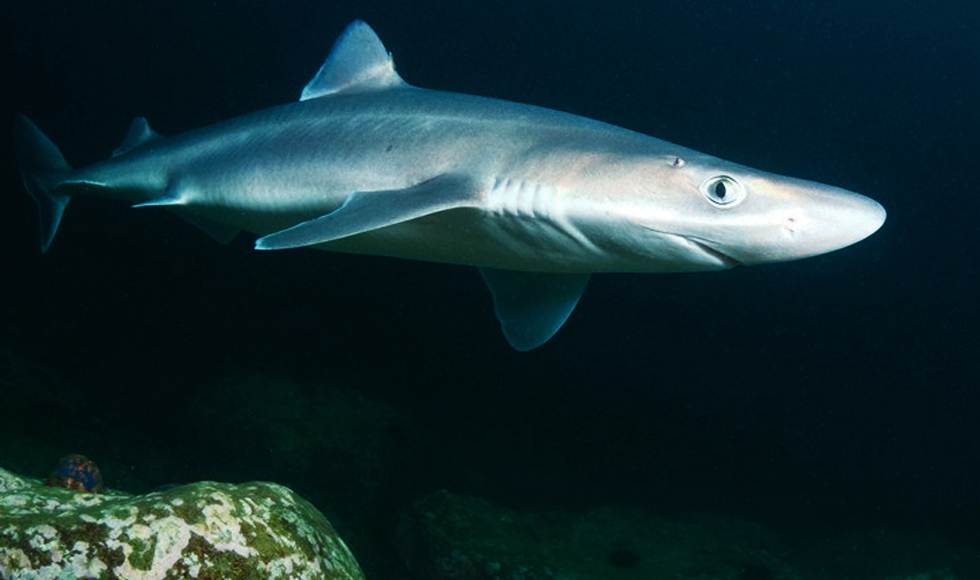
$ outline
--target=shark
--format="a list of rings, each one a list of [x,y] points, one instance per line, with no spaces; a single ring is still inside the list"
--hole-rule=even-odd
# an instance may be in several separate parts
[[[840,188],[754,169],[627,129],[564,112],[492,98],[426,89],[407,84],[395,70],[393,58],[369,24],[354,20],[339,37],[322,65],[295,101],[166,138],[158,135],[143,118],[134,119],[124,140],[109,159],[77,170],[70,167],[56,146],[25,115],[16,116],[13,128],[16,154],[24,186],[38,208],[42,253],[50,247],[68,204],[74,197],[88,195],[119,200],[136,208],[166,208],[223,243],[246,231],[255,236],[255,250],[278,251],[303,248],[476,266],[487,286],[504,336],[512,347],[523,352],[547,343],[572,314],[593,274],[700,272],[799,259],[838,250],[866,238],[882,226],[887,212],[875,200]]]

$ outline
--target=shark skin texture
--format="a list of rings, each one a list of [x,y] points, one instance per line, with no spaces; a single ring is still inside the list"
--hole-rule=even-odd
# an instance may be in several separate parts
[[[305,248],[476,266],[489,288],[504,336],[513,347],[524,352],[544,344],[560,329],[578,303],[592,274],[606,272],[664,273],[709,271],[816,256],[854,244],[875,232],[885,222],[885,209],[873,199],[838,188],[760,171],[615,126],[558,111],[496,99],[423,89],[409,85],[396,73],[391,55],[367,23],[355,21],[342,33],[320,70],[303,90],[299,101],[267,109],[171,137],[159,137],[142,117],[134,120],[124,141],[106,161],[75,170],[68,165],[56,146],[24,115],[14,119],[14,138],[24,186],[39,208],[42,252],[50,247],[66,207],[75,195],[92,195],[120,200],[140,208],[166,208],[225,243],[243,231],[256,235],[255,249],[268,251]]]

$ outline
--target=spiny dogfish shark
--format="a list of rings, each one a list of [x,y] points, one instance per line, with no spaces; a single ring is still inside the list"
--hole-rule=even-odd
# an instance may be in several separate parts
[[[524,352],[544,344],[560,329],[577,304],[593,272],[659,273],[708,271],[804,258],[844,248],[869,236],[885,222],[884,207],[867,197],[834,187],[763,172],[612,125],[555,110],[489,98],[424,89],[409,85],[396,73],[392,57],[366,22],[354,21],[340,36],[320,69],[295,101],[167,138],[156,135],[143,117],[134,120],[123,142],[107,161],[72,170],[56,146],[23,114],[14,121],[14,134],[23,182],[39,208],[42,252],[49,248],[68,202],[78,194],[119,199],[139,208],[165,207],[225,243],[242,231],[257,235],[256,250],[308,248],[476,266],[490,290],[497,317],[509,345]]]

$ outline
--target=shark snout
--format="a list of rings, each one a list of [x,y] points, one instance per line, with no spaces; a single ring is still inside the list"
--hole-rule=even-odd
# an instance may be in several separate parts
[[[886,211],[882,205],[867,196],[835,188],[821,187],[820,189],[808,191],[795,210],[786,216],[782,232],[787,242],[784,247],[786,251],[785,259],[803,258],[831,252],[854,244],[870,236],[882,226],[886,218]]]

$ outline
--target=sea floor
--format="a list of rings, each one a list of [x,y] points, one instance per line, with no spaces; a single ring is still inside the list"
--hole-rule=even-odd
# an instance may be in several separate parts
[[[12,351],[1,351],[0,467],[42,479],[65,453],[83,453],[99,463],[108,488],[139,494],[201,480],[236,482],[263,480],[287,485],[324,512],[350,547],[368,578],[395,580],[678,579],[896,579],[936,580],[980,578],[980,541],[970,542],[970,533],[907,519],[814,518],[812,510],[753,511],[740,506],[725,511],[713,498],[690,498],[676,504],[617,497],[613,488],[572,502],[570,489],[556,489],[552,497],[528,480],[529,497],[516,493],[523,477],[535,478],[522,459],[506,477],[496,473],[506,460],[482,468],[465,450],[494,446],[494,441],[467,442],[451,430],[456,420],[444,421],[404,403],[405,396],[385,397],[390,389],[372,388],[364,376],[295,377],[286,372],[242,370],[202,379],[202,384],[192,389],[160,389],[157,396],[118,390],[98,394]],[[569,479],[566,488],[587,484]]]

